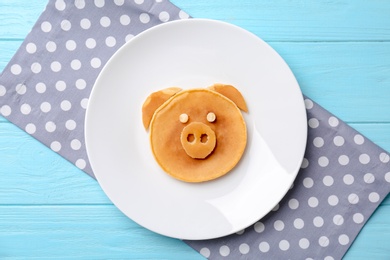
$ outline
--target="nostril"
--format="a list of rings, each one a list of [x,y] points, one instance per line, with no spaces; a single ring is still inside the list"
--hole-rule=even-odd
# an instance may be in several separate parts
[[[193,142],[195,139],[194,135],[192,134],[188,134],[187,139],[188,142]]]
[[[201,143],[206,143],[208,140],[208,135],[206,134],[202,134],[200,139]]]

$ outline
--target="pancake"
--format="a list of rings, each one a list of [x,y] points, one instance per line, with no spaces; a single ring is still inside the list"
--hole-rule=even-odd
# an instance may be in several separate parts
[[[176,92],[155,111],[150,122],[150,141],[153,154],[156,160],[163,170],[174,178],[187,182],[202,182],[215,179],[224,175],[234,168],[241,158],[245,149],[247,141],[247,133],[245,121],[238,106],[229,98],[211,89],[193,89]],[[235,88],[242,100],[241,106],[246,105],[240,93]]]

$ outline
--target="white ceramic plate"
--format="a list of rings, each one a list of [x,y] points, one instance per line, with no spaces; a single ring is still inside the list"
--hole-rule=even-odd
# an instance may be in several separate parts
[[[301,165],[306,144],[307,130],[306,116],[302,94],[295,78],[283,59],[267,44],[251,33],[233,25],[218,21],[199,19],[189,19],[159,25],[140,34],[124,45],[109,61],[103,69],[97,80],[90,97],[86,116],[85,131],[87,151],[94,172],[101,187],[116,206],[131,219],[148,229],[167,236],[184,239],[206,239],[224,236],[241,230],[256,222],[274,208],[290,188]],[[248,130],[248,141],[245,153],[239,164],[228,174],[216,180],[197,184],[181,182],[164,173],[155,161],[150,149],[148,134],[142,126],[141,107],[146,97],[152,92],[176,85],[182,88],[207,87],[217,82],[235,85],[240,90],[247,102],[249,113],[244,115]]]

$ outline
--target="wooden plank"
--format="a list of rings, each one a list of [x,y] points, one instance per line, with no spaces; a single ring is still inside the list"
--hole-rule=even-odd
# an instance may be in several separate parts
[[[283,42],[271,42],[270,45],[277,50],[290,66],[300,84],[302,92],[347,122],[390,122],[390,42],[373,43],[369,42],[359,43],[305,43]],[[12,56],[17,44],[10,46],[9,42],[0,42],[0,52],[5,53],[0,58],[0,68],[1,70]]]
[[[188,0],[173,0],[172,2],[189,13],[192,17],[201,18],[208,18],[226,21],[248,29],[268,41],[379,41],[390,40],[390,5],[386,4],[383,0],[374,0],[370,1],[362,0],[327,1],[296,0],[258,1],[249,0],[237,1],[231,1],[227,5],[225,1],[216,1],[200,0],[196,1]]]
[[[36,0],[32,1],[16,0],[0,0],[0,39],[24,39],[30,31],[32,27],[44,9],[48,1],[49,0]]]
[[[9,41],[1,40],[0,38],[0,54],[1,52],[0,59],[0,72],[3,71],[3,70],[9,62],[18,49],[22,43],[22,40],[15,40]]]
[[[0,258],[12,257],[12,259],[24,258],[53,259],[114,259],[118,258],[145,259],[184,259],[203,259],[199,254],[179,240],[161,236],[141,227],[127,218],[113,206],[32,206],[6,207],[1,207],[0,222]]]
[[[360,0],[330,1],[318,1],[302,0],[288,1],[284,0],[272,1],[253,1],[249,0],[237,1],[227,4],[223,1],[212,2],[205,0],[194,1],[190,0],[174,0],[172,2],[189,13],[192,17],[222,20],[244,27],[268,40],[277,41],[354,41],[358,40],[369,41],[377,41],[390,40],[390,6],[385,4],[382,0],[374,0],[370,1]],[[0,38],[12,38],[21,39],[25,37],[46,5],[46,0],[32,1],[16,0],[0,0]]]
[[[161,236],[156,236],[153,232],[146,230],[124,216],[113,206],[87,206],[83,207],[73,206],[14,206],[12,207],[1,207],[0,222],[0,257],[12,256],[13,258],[34,257],[41,259],[47,257],[51,259],[62,258],[107,259],[131,257],[133,259],[179,259],[184,256],[188,259],[203,259],[181,241]],[[390,237],[390,226],[384,222],[383,216],[390,216],[390,206],[381,206],[373,217],[368,220],[368,224],[363,228],[360,235],[352,246],[345,259],[386,259],[388,248],[388,240],[383,238]]]
[[[14,125],[8,122],[0,122],[0,180],[0,205],[35,204],[109,204],[111,203],[101,189],[97,182],[73,165]],[[377,144],[390,152],[390,124],[352,124],[352,126],[371,139]]]

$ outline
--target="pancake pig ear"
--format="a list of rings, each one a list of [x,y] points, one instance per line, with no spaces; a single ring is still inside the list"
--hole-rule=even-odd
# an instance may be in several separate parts
[[[152,118],[156,110],[164,103],[170,98],[177,93],[182,90],[181,88],[173,87],[169,88],[168,88],[155,92],[154,92],[147,97],[142,107],[142,118],[143,124],[145,129],[148,129],[149,126]]]
[[[231,100],[236,104],[238,108],[245,112],[249,112],[245,101],[243,96],[242,95],[236,88],[230,85],[220,84],[219,83],[213,85],[209,87],[209,89],[217,92],[223,95]]]

